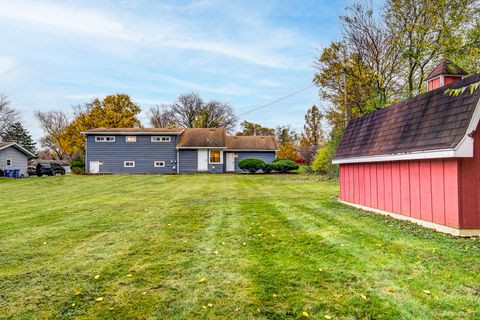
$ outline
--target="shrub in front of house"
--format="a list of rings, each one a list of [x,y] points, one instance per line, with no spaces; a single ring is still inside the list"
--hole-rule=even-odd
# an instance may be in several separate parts
[[[85,173],[85,169],[81,167],[71,167],[71,171],[73,174],[80,175],[84,175]]]
[[[287,173],[287,172],[299,169],[299,165],[293,161],[289,160],[282,159],[280,160],[276,160],[271,163],[271,164],[273,171],[275,171],[283,173]]]
[[[265,163],[263,168],[262,169],[263,172],[267,174],[272,172],[274,170],[273,166],[274,167],[272,163]]]
[[[239,162],[238,165],[241,170],[250,172],[251,173],[255,173],[260,170],[261,170],[265,167],[265,163],[264,161],[259,159],[250,158],[248,159],[244,159]]]

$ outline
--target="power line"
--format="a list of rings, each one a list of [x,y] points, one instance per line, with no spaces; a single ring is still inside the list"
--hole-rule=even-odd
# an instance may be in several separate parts
[[[278,102],[293,96],[298,94],[314,86],[314,84],[312,84],[292,93],[285,96],[279,98],[273,101],[255,108],[251,110],[239,115],[237,118],[239,118],[246,115],[264,108],[274,104]]]

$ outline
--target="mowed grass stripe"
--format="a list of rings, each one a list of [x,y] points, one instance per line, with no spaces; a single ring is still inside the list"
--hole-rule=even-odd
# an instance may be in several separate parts
[[[305,309],[313,319],[322,319],[327,314],[339,319],[427,319],[446,318],[473,319],[479,315],[480,259],[478,240],[447,237],[422,228],[349,208],[336,202],[337,183],[315,181],[311,177],[271,175],[133,175],[129,176],[76,176],[15,180],[0,180],[0,201],[5,203],[0,210],[0,318],[75,319],[109,318],[114,319],[297,319]],[[197,283],[200,277],[207,278],[204,284]],[[100,296],[104,298],[100,303],[94,300]],[[56,198],[45,196],[53,192]]]

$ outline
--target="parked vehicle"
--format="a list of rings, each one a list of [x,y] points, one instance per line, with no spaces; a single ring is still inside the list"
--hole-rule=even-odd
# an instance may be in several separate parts
[[[61,166],[59,164],[53,163],[38,163],[36,167],[36,172],[37,176],[41,177],[43,175],[53,176],[58,174],[63,175],[65,175],[65,169]]]
[[[37,175],[36,168],[35,166],[30,166],[27,168],[27,172],[28,176],[32,176]]]

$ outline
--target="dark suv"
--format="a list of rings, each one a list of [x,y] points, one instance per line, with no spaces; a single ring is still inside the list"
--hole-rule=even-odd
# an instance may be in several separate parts
[[[63,175],[65,175],[65,170],[63,167],[56,163],[38,163],[36,167],[36,173],[39,178],[43,175],[53,176],[58,174]]]

